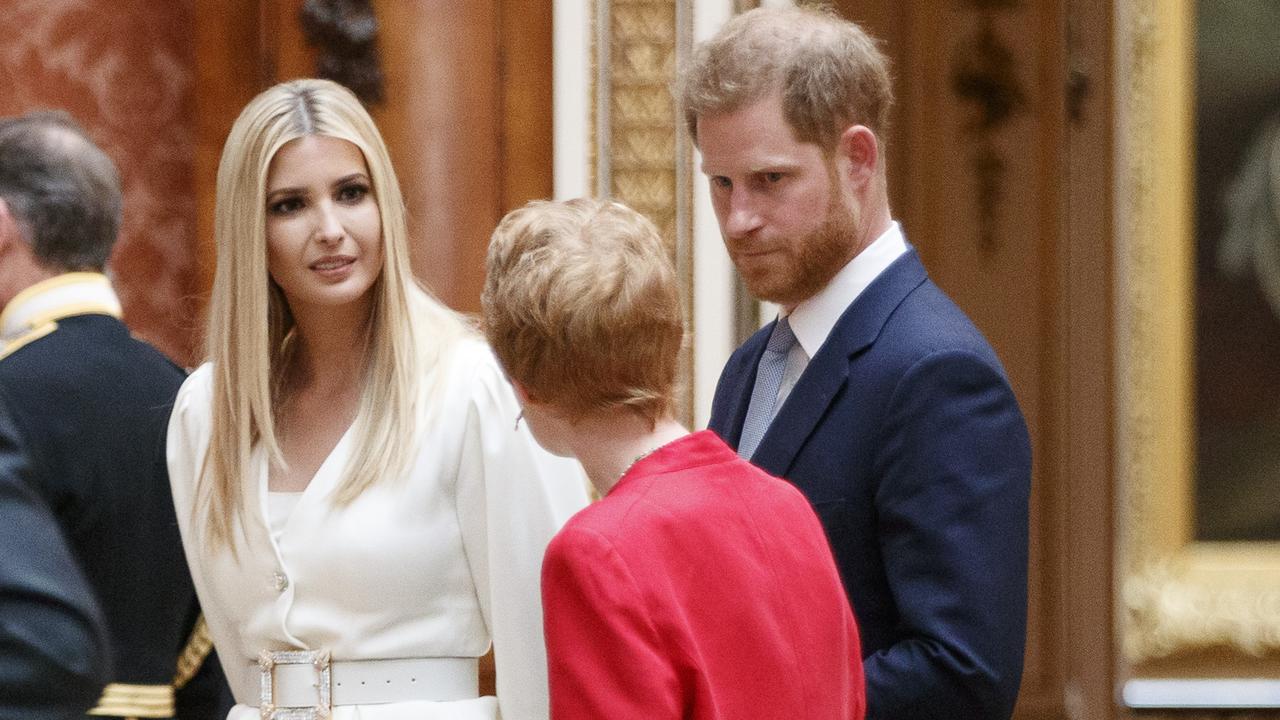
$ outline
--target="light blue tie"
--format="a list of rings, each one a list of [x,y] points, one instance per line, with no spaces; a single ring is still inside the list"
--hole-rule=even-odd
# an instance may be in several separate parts
[[[784,317],[778,320],[770,336],[765,350],[758,364],[756,379],[742,431],[738,449],[739,456],[749,460],[755,452],[773,417],[778,394],[786,366],[788,353],[797,340],[789,325],[788,319]]]

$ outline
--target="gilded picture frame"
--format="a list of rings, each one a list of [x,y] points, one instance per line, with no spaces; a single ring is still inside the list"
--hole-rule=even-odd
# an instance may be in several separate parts
[[[1195,0],[1127,0],[1117,6],[1116,141],[1117,154],[1116,265],[1117,476],[1119,483],[1117,616],[1123,672],[1128,683],[1149,678],[1233,678],[1280,679],[1280,542],[1205,542],[1197,539],[1195,524],[1196,459],[1194,363],[1194,185]],[[1227,698],[1221,705],[1205,704],[1197,707],[1234,707]],[[1258,498],[1257,502],[1276,502],[1278,498]]]

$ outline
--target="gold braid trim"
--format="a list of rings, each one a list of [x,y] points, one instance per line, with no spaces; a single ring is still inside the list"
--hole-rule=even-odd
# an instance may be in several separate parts
[[[56,330],[58,326],[56,321],[50,321],[35,326],[23,334],[0,346],[0,359],[5,358],[23,347],[50,334]]]
[[[88,711],[88,715],[95,716],[148,718],[171,718],[175,712],[174,688],[166,685],[137,685],[118,683],[111,683],[105,687],[97,706]]]
[[[190,638],[177,661],[173,685],[175,690],[184,687],[197,673],[214,646],[204,617],[200,614],[192,631]]]

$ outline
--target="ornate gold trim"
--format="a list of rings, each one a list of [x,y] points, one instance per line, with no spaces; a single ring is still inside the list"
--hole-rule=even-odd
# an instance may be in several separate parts
[[[175,711],[174,687],[166,685],[144,685],[117,683],[112,683],[105,686],[99,700],[98,704],[86,713],[91,716],[150,718],[171,718]]]
[[[674,243],[676,207],[676,132],[674,104],[669,89],[675,70],[676,42],[676,0],[612,0],[609,15],[610,29],[609,108],[609,188],[612,195],[643,213],[653,220],[669,243]]]
[[[680,137],[671,90],[679,47],[690,45],[692,8],[687,0],[651,0],[598,0],[595,63],[608,69],[597,73],[591,106],[596,109],[594,155],[595,183],[599,193],[618,199],[650,218],[658,226],[680,274],[685,315],[692,322],[692,255],[689,178],[689,149]],[[686,380],[678,415],[692,421],[692,383]],[[681,378],[692,377],[691,348],[686,348],[681,359]]]
[[[1164,657],[1191,649],[1228,647],[1250,657],[1261,657],[1280,648],[1280,570],[1280,543],[1192,543],[1181,551],[1150,560],[1125,579],[1123,599],[1130,623],[1125,648],[1133,661]]]
[[[188,641],[176,662],[175,675],[173,683],[175,689],[182,689],[197,674],[213,648],[213,643],[204,615],[199,615]]]
[[[1193,516],[1194,474],[1192,295],[1193,234],[1191,224],[1193,42],[1194,18],[1191,0],[1128,0],[1119,6],[1117,212],[1117,475],[1120,486],[1120,630],[1124,660],[1136,664],[1208,650],[1226,650],[1238,659],[1257,658],[1280,651],[1280,543],[1196,543]]]

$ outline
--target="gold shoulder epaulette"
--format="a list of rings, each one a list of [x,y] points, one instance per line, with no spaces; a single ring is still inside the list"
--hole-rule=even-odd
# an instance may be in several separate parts
[[[2,360],[23,347],[50,334],[57,329],[57,321],[48,321],[34,327],[5,344],[0,350],[0,360]]]

